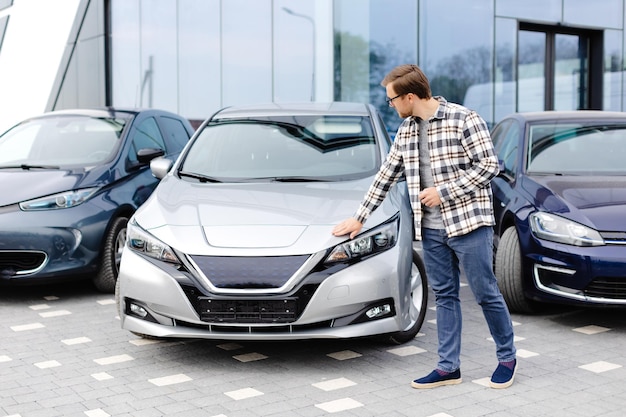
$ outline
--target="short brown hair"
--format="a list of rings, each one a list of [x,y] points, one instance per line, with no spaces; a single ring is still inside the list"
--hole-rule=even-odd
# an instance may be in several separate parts
[[[380,84],[384,87],[393,82],[393,89],[398,94],[405,94],[412,93],[416,95],[421,99],[429,99],[432,95],[428,79],[421,69],[417,65],[409,64],[405,64],[396,67],[389,72],[384,78]]]

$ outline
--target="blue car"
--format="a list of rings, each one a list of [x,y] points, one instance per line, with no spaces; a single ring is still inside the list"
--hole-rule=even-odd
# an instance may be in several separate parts
[[[114,292],[128,219],[153,191],[159,181],[150,173],[149,164],[154,157],[165,156],[176,158],[194,131],[189,121],[178,115],[156,109],[134,110],[104,108],[55,111],[23,121],[0,136],[0,284],[35,284],[90,277],[99,291]]]
[[[501,290],[512,312],[534,313],[547,303],[605,306],[626,306],[626,113],[598,111],[543,112],[514,114],[503,119],[492,129],[492,136],[500,164],[500,175],[492,181],[496,222],[494,243],[496,247],[494,265]]]

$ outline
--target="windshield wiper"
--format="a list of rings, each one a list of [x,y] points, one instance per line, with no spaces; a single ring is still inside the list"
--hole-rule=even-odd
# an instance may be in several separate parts
[[[221,183],[222,181],[212,177],[194,173],[182,171],[178,171],[178,175],[182,177],[187,177],[196,179],[203,183],[211,182],[212,183]]]
[[[250,178],[250,180],[269,180],[275,182],[326,182],[327,180],[316,177],[311,177],[301,176],[303,177],[295,176],[286,176],[284,177],[268,177]]]
[[[61,168],[59,166],[51,165],[43,165],[23,164],[19,164],[21,165],[0,166],[0,169],[17,169],[17,168],[25,170],[38,169],[53,169],[57,170]]]

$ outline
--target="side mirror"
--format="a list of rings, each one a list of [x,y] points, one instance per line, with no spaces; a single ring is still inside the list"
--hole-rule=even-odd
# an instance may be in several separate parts
[[[160,157],[166,154],[165,153],[164,150],[157,148],[142,148],[137,151],[137,159],[139,163],[143,164],[147,164],[156,157]]]
[[[150,169],[154,177],[160,180],[165,177],[173,165],[172,161],[166,158],[161,157],[157,157],[150,162]]]

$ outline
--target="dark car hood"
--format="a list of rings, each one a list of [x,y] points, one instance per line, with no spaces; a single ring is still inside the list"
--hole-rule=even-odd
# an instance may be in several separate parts
[[[75,189],[89,187],[105,183],[109,173],[101,168],[92,170],[86,170],[82,168],[74,170],[69,169],[51,170],[0,170],[0,206],[10,205],[40,197]]]
[[[522,187],[530,194],[531,202],[534,198],[536,207],[549,212],[553,212],[601,231],[619,231],[626,232],[626,177],[608,176],[604,177],[562,176],[534,176],[522,178]]]

